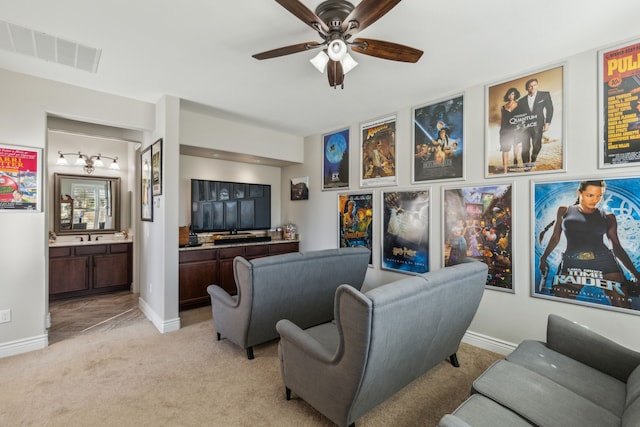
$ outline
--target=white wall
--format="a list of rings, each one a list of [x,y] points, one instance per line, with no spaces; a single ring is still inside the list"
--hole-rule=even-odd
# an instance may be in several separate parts
[[[640,316],[531,297],[530,214],[530,189],[532,177],[525,175],[490,180],[492,182],[514,182],[514,294],[486,289],[478,312],[466,337],[471,343],[504,353],[524,339],[545,339],[546,320],[548,313],[556,313],[586,325],[629,347],[640,350]],[[595,49],[569,58],[565,64],[565,112],[567,160],[565,173],[536,175],[534,179],[552,179],[565,180],[588,176],[605,177],[638,175],[640,167],[632,167],[603,171],[598,169],[597,89],[597,53]],[[321,191],[322,167],[322,135],[306,137],[304,164],[286,167],[283,171],[282,184],[284,189],[290,178],[309,175],[310,179],[309,201],[290,201],[287,194],[283,194],[283,216],[298,225],[302,250],[337,247],[337,191]],[[442,186],[479,184],[490,182],[484,178],[484,86],[475,86],[464,89],[466,131],[465,142],[466,180],[453,182],[433,182],[426,185],[432,189],[432,205],[430,255],[430,270],[442,267]],[[411,184],[411,163],[412,139],[411,105],[397,112],[397,153],[399,188],[418,187]],[[376,215],[373,223],[374,237],[373,267],[368,271],[366,282],[385,283],[407,276],[380,269],[380,215]],[[351,143],[350,166],[351,190],[359,190],[359,123],[374,118],[368,117],[352,117],[349,124]],[[456,94],[425,94],[424,103],[440,100]],[[373,190],[376,213],[380,211],[380,187]],[[515,76],[495,75],[496,81],[505,80]],[[523,70],[523,74],[537,70]],[[558,64],[548,64],[549,68]]]
[[[180,120],[180,144],[185,145],[206,148],[214,148],[219,150],[293,162],[301,162],[303,155],[303,137],[287,134],[253,125],[217,117],[205,109],[200,108],[196,110],[188,106],[181,109]]]

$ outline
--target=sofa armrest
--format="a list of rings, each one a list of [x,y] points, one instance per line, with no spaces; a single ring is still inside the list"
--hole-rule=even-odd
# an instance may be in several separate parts
[[[235,308],[238,304],[238,300],[237,296],[232,296],[227,293],[224,289],[217,285],[214,284],[207,287],[207,291],[212,299],[230,308]]]
[[[276,323],[276,328],[281,338],[280,342],[282,346],[286,346],[297,353],[301,353],[310,358],[321,363],[329,363],[334,359],[334,354],[328,352],[325,347],[310,335],[296,325],[292,322],[286,319],[282,319]]]
[[[437,426],[438,427],[472,427],[472,426],[461,419],[455,416],[456,415],[446,414],[440,421]]]
[[[548,318],[547,331],[547,346],[551,349],[571,358],[603,372],[625,383],[631,373],[640,363],[640,354],[617,343],[583,326],[556,315],[551,314]]]

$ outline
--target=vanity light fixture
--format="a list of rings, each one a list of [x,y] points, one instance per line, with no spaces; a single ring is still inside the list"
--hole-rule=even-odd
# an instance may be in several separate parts
[[[74,155],[78,156],[74,165],[82,166],[87,174],[92,174],[96,167],[105,167],[102,158],[112,160],[109,169],[119,170],[120,168],[117,162],[118,158],[117,156],[113,157],[105,156],[100,153],[90,156],[81,152],[73,153],[63,153],[58,151],[59,156],[56,163],[58,165],[68,165],[68,162],[65,156]]]

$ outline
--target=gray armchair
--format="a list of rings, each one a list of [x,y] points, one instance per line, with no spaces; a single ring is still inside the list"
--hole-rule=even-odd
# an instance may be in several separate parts
[[[348,247],[350,248],[329,249],[285,254],[249,260],[239,257],[234,258],[234,274],[237,287],[237,295],[231,296],[222,288],[216,285],[210,285],[207,289],[211,299],[212,313],[218,340],[223,337],[245,349],[249,360],[254,358],[253,346],[279,338],[275,325],[278,320],[286,318],[303,327],[315,326],[333,319],[333,300],[337,286],[346,283],[358,289],[362,288],[369,263],[370,251],[363,247]]]
[[[487,276],[487,265],[479,262],[470,262],[407,278],[378,287],[363,293],[347,285],[339,286],[335,298],[335,321],[304,330],[287,320],[280,320],[276,326],[281,338],[279,349],[282,376],[288,400],[293,392],[338,425],[347,426],[442,361],[450,357],[453,364],[457,364],[456,353],[460,342],[475,314],[483,293]]]

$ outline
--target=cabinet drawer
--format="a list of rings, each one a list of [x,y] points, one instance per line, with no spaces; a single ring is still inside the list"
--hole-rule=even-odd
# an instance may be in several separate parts
[[[245,248],[243,247],[232,247],[230,248],[221,249],[220,252],[220,257],[221,259],[234,258],[237,256],[244,256],[244,252]]]
[[[128,251],[130,244],[111,244],[110,247],[110,253],[124,253],[128,252]]]
[[[268,246],[266,245],[258,245],[254,246],[247,246],[245,249],[246,257],[249,258],[254,257],[267,256],[268,254]]]
[[[57,247],[55,248],[50,248],[49,250],[49,254],[50,258],[61,257],[66,257],[71,255],[71,247]]]
[[[75,247],[75,255],[84,255],[99,254],[103,254],[107,252],[107,246],[105,245],[90,245],[86,246],[79,246]]]
[[[179,263],[194,262],[200,261],[215,260],[217,259],[217,250],[207,249],[202,250],[196,250],[180,251],[179,256]]]
[[[269,245],[269,254],[272,255],[288,253],[293,252],[299,252],[299,242],[290,242],[288,243],[281,243],[273,244]]]

